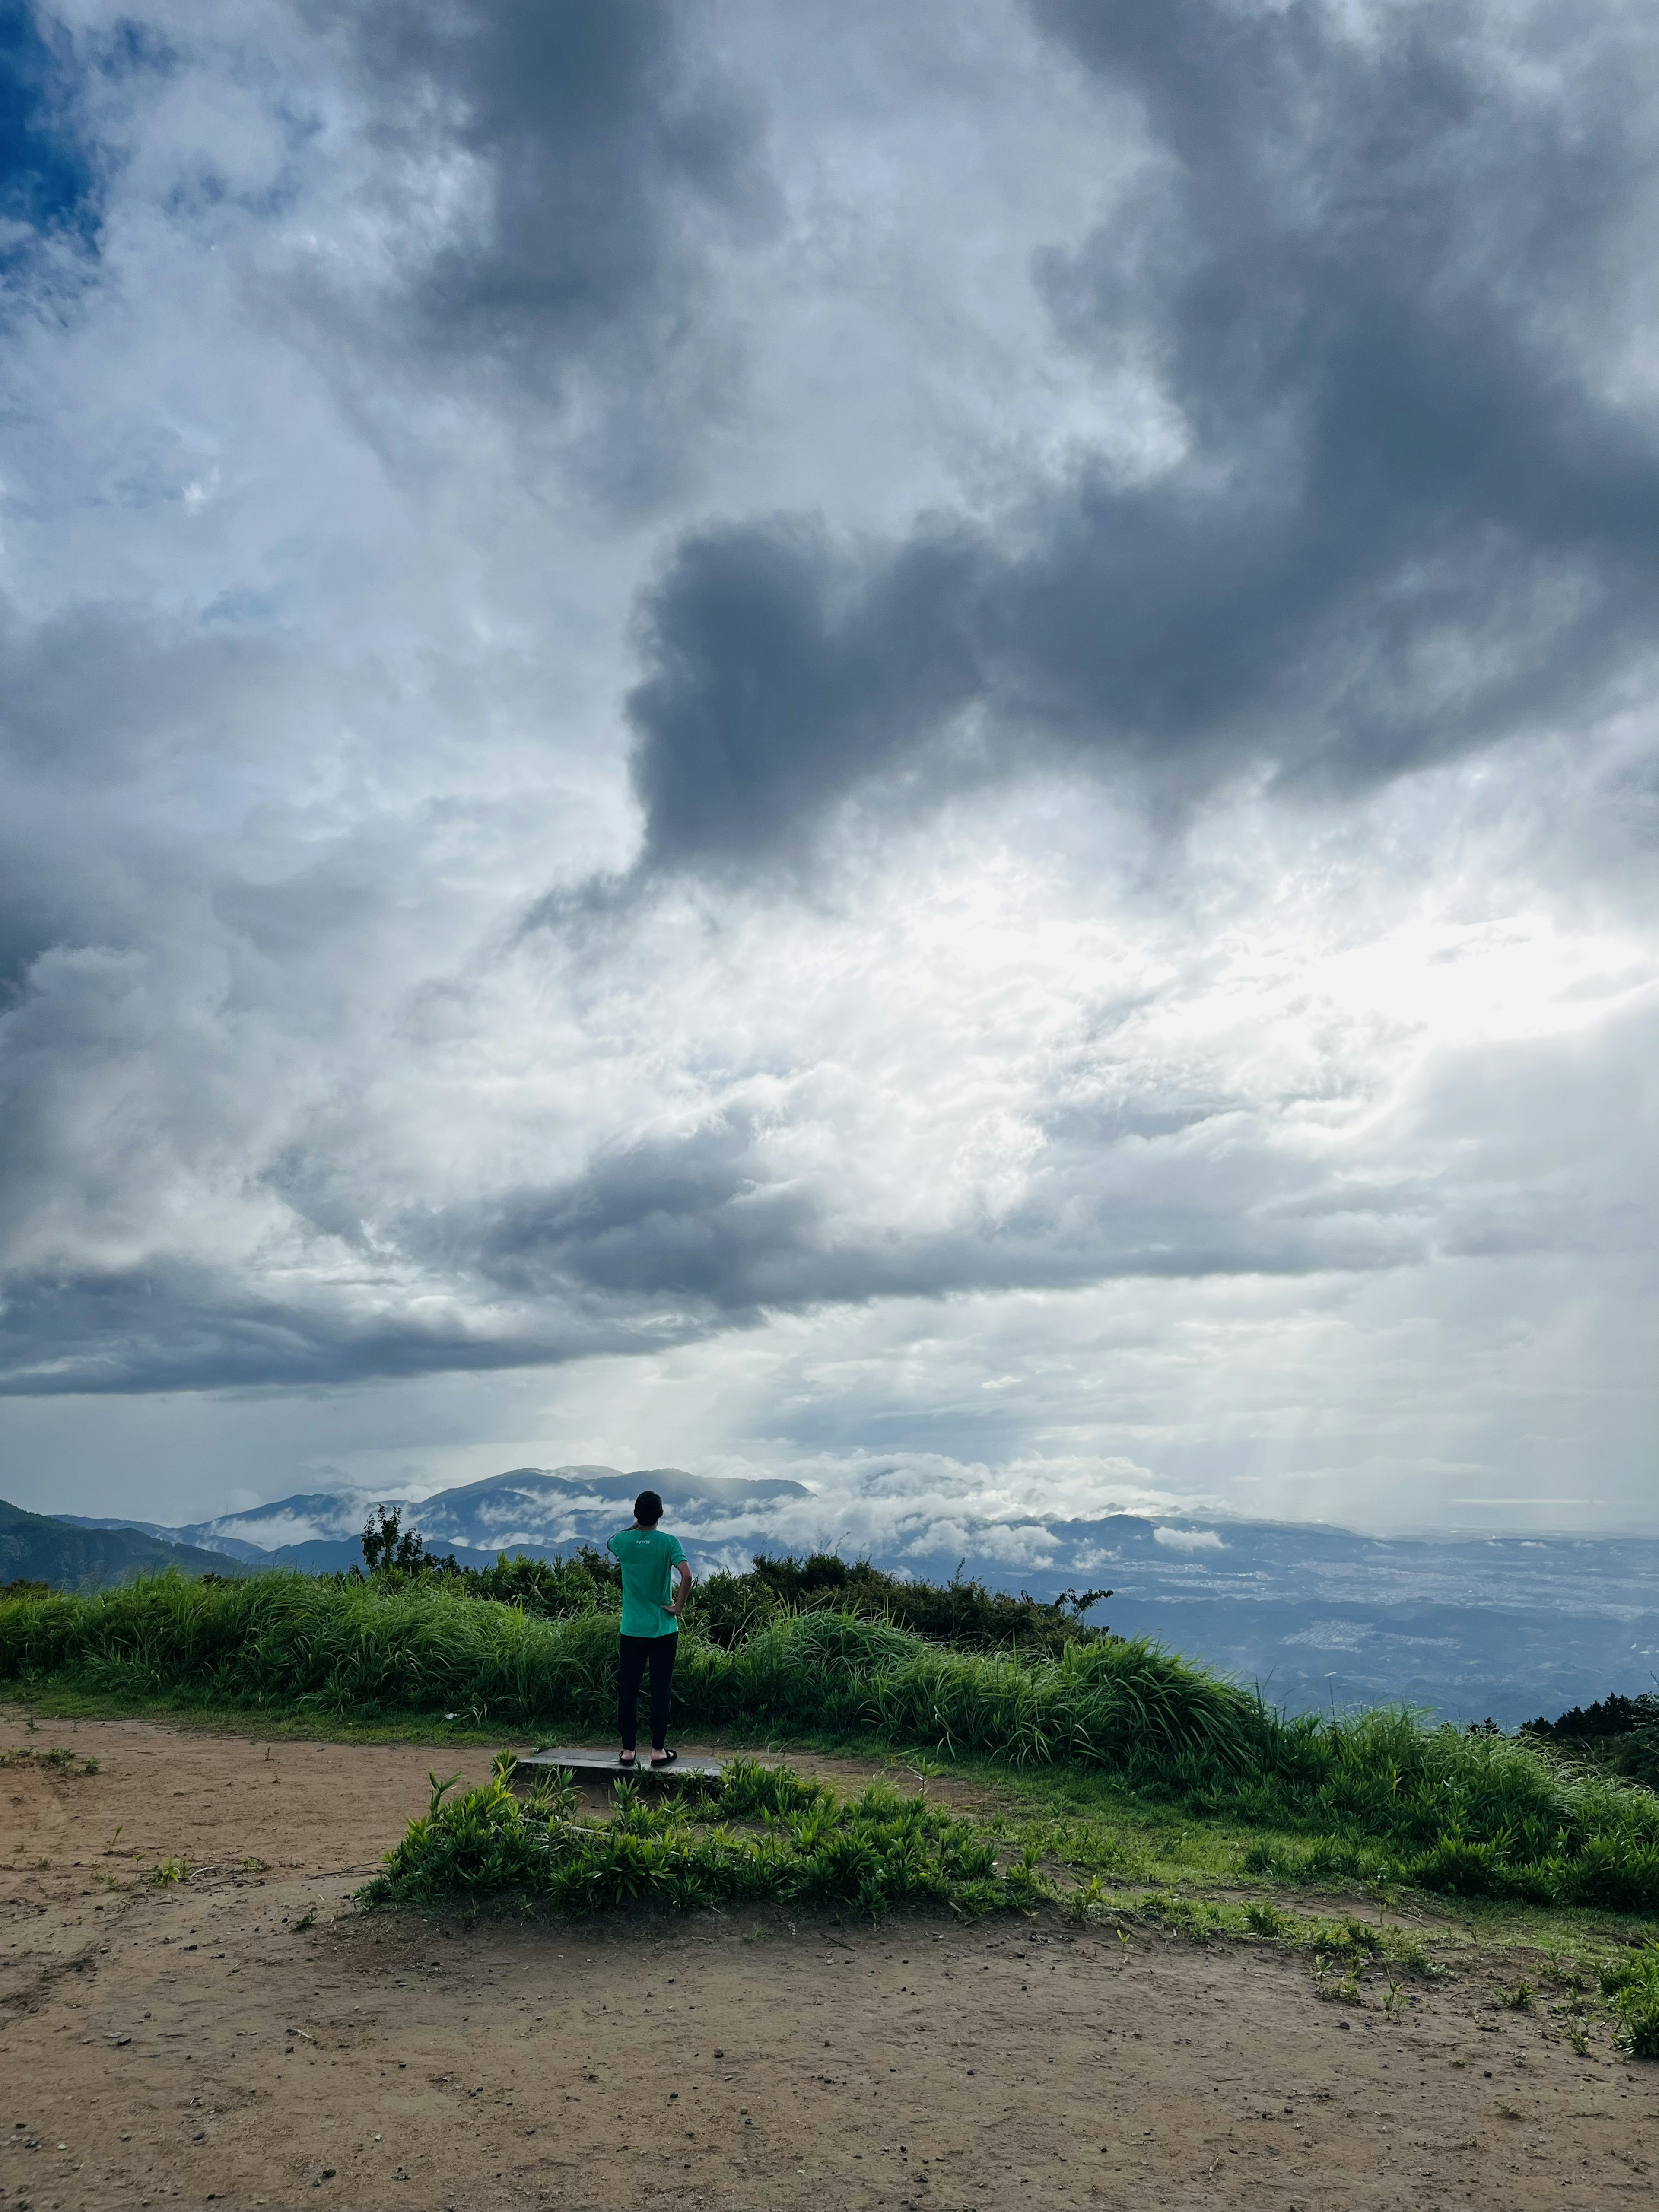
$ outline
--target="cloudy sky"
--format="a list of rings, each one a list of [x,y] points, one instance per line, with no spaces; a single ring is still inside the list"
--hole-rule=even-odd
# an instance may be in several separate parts
[[[1175,1499],[1371,1526],[1656,1528],[1654,1207],[1659,746],[1659,21],[1649,0],[67,0],[58,8],[0,5],[0,1494],[39,1507],[187,1517],[342,1476],[408,1489],[568,1460],[804,1474],[828,1494],[921,1481],[1032,1509]]]

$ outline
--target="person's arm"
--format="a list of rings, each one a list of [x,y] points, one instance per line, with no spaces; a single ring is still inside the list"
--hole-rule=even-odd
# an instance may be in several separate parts
[[[678,1588],[675,1601],[669,1610],[678,1619],[684,1610],[692,1583],[693,1577],[688,1564],[682,1559],[678,1564]]]

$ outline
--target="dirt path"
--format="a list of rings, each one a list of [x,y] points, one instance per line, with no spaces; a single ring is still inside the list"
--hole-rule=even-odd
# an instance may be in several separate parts
[[[1488,1983],[1437,1984],[1401,2018],[1316,2002],[1306,1966],[1279,1955],[1139,1935],[1127,1943],[1024,1923],[789,1930],[710,1917],[678,1928],[531,1929],[356,1916],[349,1895],[425,1798],[428,1767],[483,1777],[489,1757],[416,1747],[251,1741],[134,1723],[46,1723],[31,1735],[19,1711],[0,1707],[0,1746],[72,1747],[76,1769],[0,1768],[0,1856],[5,1923],[0,1972],[0,2206],[11,2212],[216,2202],[231,2208],[329,2204],[368,2212],[545,2205],[746,2212],[876,2208],[1249,2208],[1255,2212],[1324,2212],[1330,2207],[1603,2208],[1659,2202],[1659,2069],[1577,2056],[1536,2017],[1492,2010]],[[140,1878],[165,1856],[188,1858],[190,1878],[161,1888]]]

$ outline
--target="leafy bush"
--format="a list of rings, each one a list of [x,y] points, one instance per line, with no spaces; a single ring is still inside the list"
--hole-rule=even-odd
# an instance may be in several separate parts
[[[790,1907],[839,1905],[875,1919],[898,1905],[936,1905],[968,1917],[1030,1902],[1039,1888],[1028,1866],[1000,1871],[994,1843],[962,1818],[878,1785],[849,1802],[793,1774],[736,1759],[714,1790],[688,1792],[665,1805],[646,1802],[634,1781],[616,1784],[617,1813],[607,1823],[572,1817],[538,1793],[520,1802],[506,1773],[446,1803],[436,1786],[432,1807],[387,1856],[386,1871],[359,1894],[368,1906],[393,1907],[489,1900],[569,1914],[646,1902],[678,1911],[741,1900],[766,1900]],[[730,1821],[758,1822],[757,1827],[734,1830]]]
[[[619,1564],[589,1545],[551,1560],[502,1552],[491,1568],[463,1568],[452,1555],[430,1552],[419,1532],[402,1529],[400,1507],[381,1505],[372,1513],[361,1539],[365,1568],[321,1578],[337,1583],[368,1580],[384,1592],[418,1587],[435,1580],[461,1595],[516,1605],[549,1619],[620,1607],[621,1578]]]

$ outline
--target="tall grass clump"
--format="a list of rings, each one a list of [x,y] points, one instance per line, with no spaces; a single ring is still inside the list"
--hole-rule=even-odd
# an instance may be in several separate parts
[[[1525,1743],[1486,1734],[1425,1727],[1407,1711],[1377,1711],[1341,1719],[1310,1716],[1276,1725],[1271,1754],[1253,1774],[1190,1778],[1182,1795],[1193,1808],[1315,1838],[1302,1851],[1267,1847],[1246,1857],[1250,1870],[1314,1881],[1331,1877],[1401,1881],[1444,1893],[1644,1911],[1659,1905],[1659,1802],[1649,1791],[1564,1771]]]
[[[276,1573],[216,1584],[168,1576],[90,1598],[46,1597],[0,1607],[0,1677],[68,1675],[90,1687],[241,1705],[386,1712],[459,1709],[523,1725],[580,1723],[608,1729],[614,1719],[617,1644],[614,1616],[586,1613],[552,1621],[508,1606],[468,1601],[435,1582],[387,1591],[371,1584]],[[724,1648],[686,1632],[674,1684],[681,1723],[717,1728],[869,1735],[1030,1763],[1120,1764],[1133,1755],[1190,1756],[1210,1764],[1243,1760],[1259,1717],[1254,1701],[1209,1674],[1146,1644],[1115,1640],[1068,1646],[1056,1660],[1035,1662],[943,1649],[882,1620],[818,1611],[779,1618],[740,1644]]]
[[[507,1773],[446,1803],[437,1786],[429,1814],[414,1820],[361,1899],[373,1908],[489,1902],[573,1915],[644,1903],[679,1911],[748,1900],[791,1907],[840,1906],[875,1919],[899,1906],[941,1906],[968,1918],[1031,1902],[1041,1890],[1029,1863],[999,1869],[996,1844],[962,1818],[878,1784],[849,1801],[788,1772],[735,1760],[713,1791],[692,1790],[665,1806],[645,1802],[635,1782],[618,1782],[614,1817],[604,1822],[576,1817],[554,1792],[516,1799]]]

